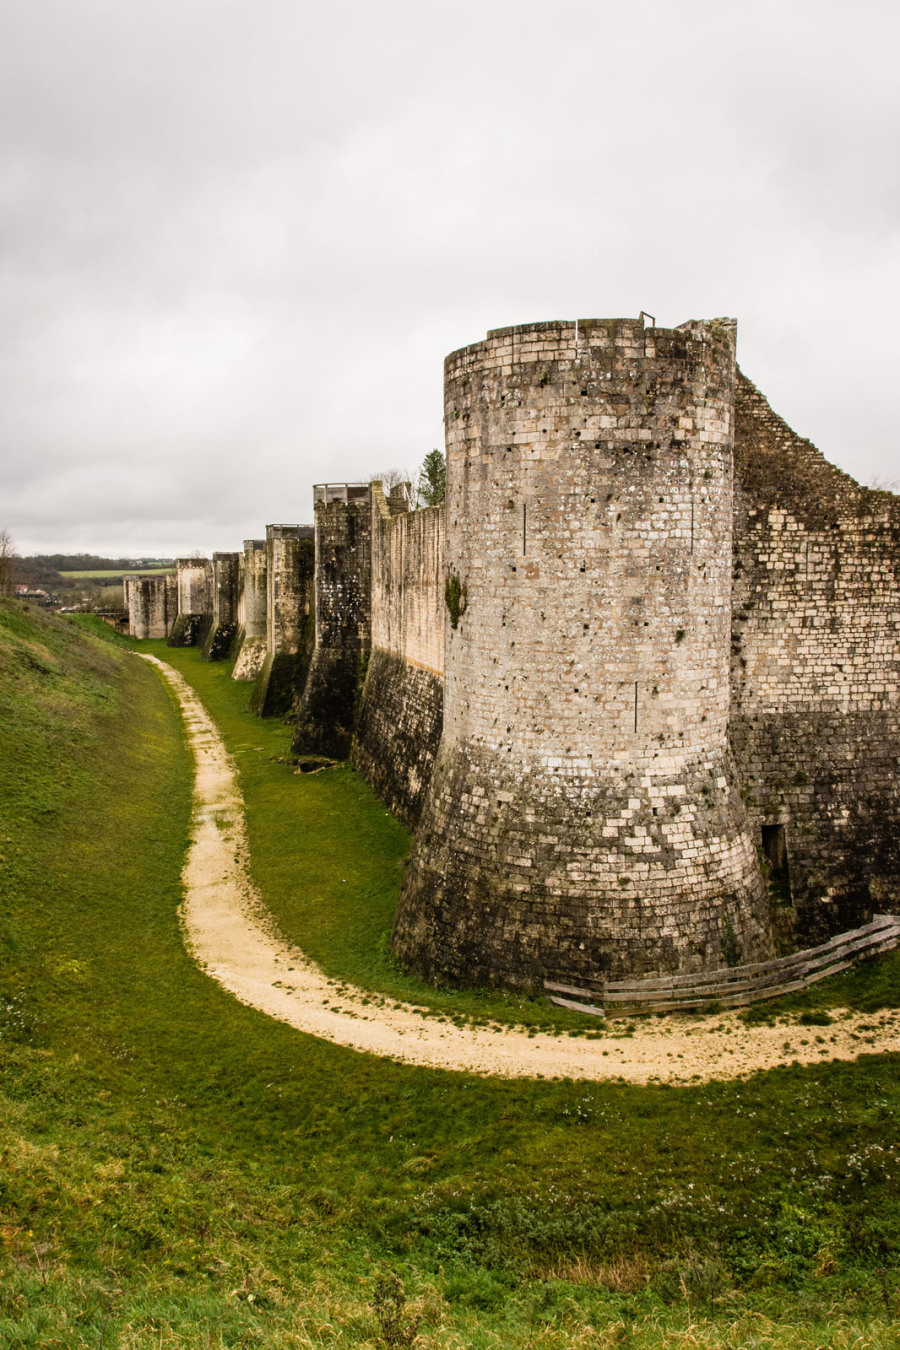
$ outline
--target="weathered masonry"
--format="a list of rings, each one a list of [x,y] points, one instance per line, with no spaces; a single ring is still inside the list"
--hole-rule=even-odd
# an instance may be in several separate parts
[[[315,646],[309,671],[298,705],[294,749],[346,759],[351,747],[358,691],[366,670],[370,645],[371,583],[371,492],[369,484],[335,484],[316,487],[315,570]]]
[[[859,486],[789,428],[748,380],[739,376],[736,393],[735,558],[730,736],[752,821],[779,904],[775,918],[794,924],[807,939],[817,940],[862,921],[879,911],[897,912],[900,869],[900,498]]]
[[[278,524],[266,526],[266,650],[251,699],[251,707],[262,716],[282,715],[290,709],[293,697],[305,684],[313,649],[314,633],[314,547],[304,526]]]
[[[264,662],[267,650],[267,563],[266,540],[245,540],[239,566],[237,617],[237,654],[233,674],[235,680],[256,681]]]
[[[124,605],[129,617],[129,634],[139,639],[165,639],[169,637],[178,612],[177,601],[177,579],[174,572],[152,575],[128,574],[123,579]]]
[[[715,967],[729,949],[746,961],[773,954],[765,885],[728,752],[732,488],[733,328],[723,323],[646,331],[639,320],[501,330],[448,359],[445,381],[448,464],[446,559],[448,582],[459,595],[459,616],[447,635],[443,736],[394,929],[397,954],[429,976],[536,984],[547,971],[622,974]]]
[[[621,319],[546,323],[495,331],[446,361],[447,501],[439,508],[415,509],[403,484],[386,496],[379,482],[324,484],[315,488],[315,557],[295,554],[298,527],[268,527],[266,553],[250,540],[237,567],[236,621],[243,643],[234,674],[254,678],[263,632],[269,676],[281,651],[294,699],[295,751],[350,758],[391,809],[413,828],[413,847],[393,933],[394,951],[431,980],[541,988],[542,981],[618,982],[624,999],[646,979],[705,980],[710,972],[756,968],[786,946],[808,946],[900,908],[900,580],[900,499],[859,486],[788,428],[736,367],[734,321],[691,322],[669,331]],[[212,622],[211,564],[186,558],[178,564],[178,614],[170,641]],[[149,630],[145,593],[132,585],[132,630]],[[266,712],[264,670],[254,696]]]

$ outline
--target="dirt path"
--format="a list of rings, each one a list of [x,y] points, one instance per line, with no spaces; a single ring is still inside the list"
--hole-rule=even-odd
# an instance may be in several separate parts
[[[864,1053],[900,1050],[900,1011],[865,1015],[838,1013],[834,1025],[819,1028],[790,1025],[747,1027],[730,1012],[701,1020],[687,1018],[639,1019],[632,1034],[624,1034],[624,1023],[612,1023],[602,1038],[581,1039],[504,1027],[457,1027],[410,1005],[372,997],[328,978],[298,949],[280,938],[249,878],[243,806],[234,765],[211,718],[190,686],[168,665],[147,654],[171,685],[181,705],[197,767],[192,838],[183,874],[186,892],[182,915],[187,946],[199,964],[239,1000],[302,1031],[354,1049],[416,1065],[500,1076],[681,1082],[733,1078],[786,1063],[855,1058]]]

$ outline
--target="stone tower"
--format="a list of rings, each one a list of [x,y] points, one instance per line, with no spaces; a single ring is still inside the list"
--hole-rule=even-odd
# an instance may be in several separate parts
[[[448,357],[444,370],[448,461],[445,712],[441,745],[395,923],[393,946],[399,957],[429,978],[538,986],[543,975],[609,976],[710,969],[769,956],[771,943],[763,882],[727,753],[731,603],[732,455],[735,366],[733,322],[690,323],[673,330],[645,328],[641,320],[591,320],[502,329]]]

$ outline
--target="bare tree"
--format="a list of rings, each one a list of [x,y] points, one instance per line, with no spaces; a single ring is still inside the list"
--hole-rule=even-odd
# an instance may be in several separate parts
[[[419,472],[395,466],[371,474],[371,481],[380,481],[385,495],[389,496],[394,489],[402,484],[410,484],[410,490],[409,499],[414,508],[418,501]]]
[[[0,595],[8,595],[13,593],[15,579],[14,564],[19,555],[8,530],[0,527]]]
[[[380,481],[385,494],[389,495],[392,490],[401,483],[409,483],[413,476],[409,470],[396,466],[390,468],[386,468],[371,474],[371,481]]]

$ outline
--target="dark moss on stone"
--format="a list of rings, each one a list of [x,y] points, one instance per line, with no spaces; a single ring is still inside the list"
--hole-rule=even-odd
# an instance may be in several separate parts
[[[212,625],[212,616],[208,614],[178,614],[166,644],[171,647],[203,647]]]

